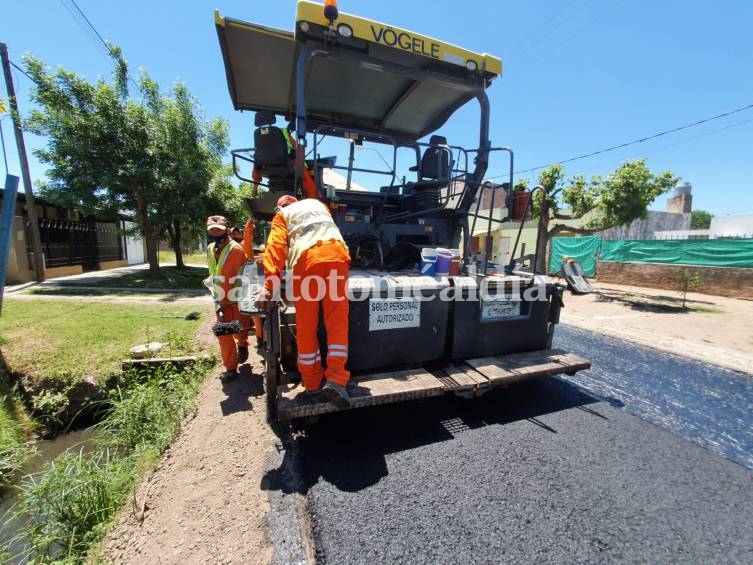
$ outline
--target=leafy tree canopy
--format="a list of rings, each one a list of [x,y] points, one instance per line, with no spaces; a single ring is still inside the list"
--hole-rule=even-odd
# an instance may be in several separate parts
[[[698,229],[709,229],[713,215],[707,211],[701,210],[693,210],[691,213],[691,221],[690,228],[695,230]]]
[[[630,223],[634,220],[646,217],[648,206],[660,195],[666,192],[675,185],[677,178],[668,170],[655,175],[645,166],[645,159],[625,162],[606,177],[593,176],[590,181],[579,174],[566,181],[562,164],[552,165],[540,173],[538,180],[543,190],[537,191],[534,198],[534,217],[543,218],[539,231],[539,244],[544,251],[551,237],[565,232],[587,234]],[[539,253],[537,269],[544,271],[547,253]],[[566,225],[562,220],[585,219],[581,227]],[[565,208],[569,209],[568,214],[564,213]]]
[[[40,184],[43,196],[61,205],[77,208],[85,212],[108,213],[127,211],[134,214],[147,244],[147,255],[153,274],[158,270],[156,243],[164,228],[204,220],[212,180],[221,168],[221,158],[228,144],[227,125],[221,120],[205,121],[197,103],[183,84],[176,84],[166,96],[146,72],[142,71],[138,84],[140,99],[129,98],[128,89],[128,68],[119,48],[110,45],[110,54],[116,62],[112,85],[101,79],[93,83],[63,68],[51,73],[39,60],[30,56],[24,57],[27,71],[34,81],[31,97],[38,106],[25,123],[28,130],[47,138],[47,147],[34,151],[38,158],[49,166],[46,180]]]

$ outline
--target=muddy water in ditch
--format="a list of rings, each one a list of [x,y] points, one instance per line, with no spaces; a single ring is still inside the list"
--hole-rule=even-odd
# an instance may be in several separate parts
[[[86,429],[63,434],[51,440],[41,440],[35,443],[36,452],[26,463],[16,482],[17,485],[27,480],[32,480],[33,475],[44,470],[51,461],[67,451],[78,453],[80,449],[86,449],[90,445],[94,435],[92,429]],[[18,537],[19,532],[23,529],[25,521],[21,518],[12,518],[13,506],[16,501],[15,488],[0,491],[0,549],[10,542],[10,555],[16,555],[23,551],[24,540]],[[18,564],[26,562],[22,557],[11,558],[9,563]]]

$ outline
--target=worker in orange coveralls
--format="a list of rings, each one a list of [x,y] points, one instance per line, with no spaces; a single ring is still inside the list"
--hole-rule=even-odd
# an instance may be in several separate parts
[[[237,277],[240,269],[246,261],[246,256],[241,246],[231,239],[227,219],[216,215],[207,219],[207,231],[214,241],[208,245],[208,260],[209,272],[213,285],[213,295],[218,302],[223,315],[223,322],[238,320],[244,328],[244,332],[240,333],[217,336],[220,346],[222,361],[226,371],[219,378],[224,382],[233,381],[238,375],[238,365],[244,363],[248,358],[248,341],[249,317],[240,314],[238,307],[236,292],[231,292],[237,284],[233,279]]]
[[[309,198],[299,201],[294,196],[284,195],[277,201],[277,212],[273,218],[264,256],[263,263],[266,279],[260,302],[261,307],[272,298],[275,285],[285,271],[293,273],[293,298],[295,302],[298,358],[297,364],[307,395],[320,393],[341,408],[350,407],[350,397],[346,387],[351,374],[345,367],[348,356],[348,320],[349,304],[346,294],[350,256],[346,245],[326,206],[318,200]],[[317,331],[320,305],[322,307],[327,336],[326,371],[322,367]]]
[[[242,231],[243,237],[240,242],[249,262],[254,260],[253,242],[255,230],[255,225],[252,218],[249,217]],[[253,322],[255,337],[256,337],[257,347],[260,347],[263,340],[263,329],[261,317],[257,315],[251,315],[250,317]],[[233,238],[237,241],[239,239]]]

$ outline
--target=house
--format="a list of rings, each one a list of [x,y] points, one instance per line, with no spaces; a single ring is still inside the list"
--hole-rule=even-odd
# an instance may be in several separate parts
[[[120,214],[115,218],[110,219],[87,217],[76,211],[60,207],[39,198],[35,199],[46,279],[92,271],[144,263],[144,245],[142,240],[131,234],[135,226],[128,216]],[[25,195],[17,193],[6,279],[7,285],[35,281],[34,266],[34,253]],[[0,189],[0,203],[4,197],[4,191]]]

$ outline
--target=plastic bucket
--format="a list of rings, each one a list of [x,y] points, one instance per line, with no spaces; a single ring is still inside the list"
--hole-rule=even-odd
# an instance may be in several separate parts
[[[435,274],[435,270],[438,257],[436,249],[430,248],[424,248],[421,252],[421,274],[424,275],[432,276]]]
[[[451,261],[452,263],[453,252],[447,249],[442,248],[438,248],[436,251],[436,260],[435,275],[449,275],[450,271]]]

